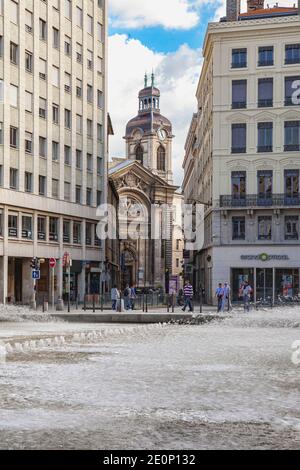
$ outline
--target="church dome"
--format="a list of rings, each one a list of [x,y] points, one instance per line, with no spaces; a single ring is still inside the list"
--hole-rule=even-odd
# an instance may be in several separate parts
[[[164,128],[171,137],[172,133],[172,125],[170,121],[160,113],[160,90],[154,86],[154,74],[151,75],[151,86],[148,86],[148,77],[145,75],[145,86],[139,93],[138,97],[139,101],[139,110],[138,115],[129,121],[126,127],[126,138],[131,137],[134,131],[140,129],[144,134],[155,133],[159,128]]]

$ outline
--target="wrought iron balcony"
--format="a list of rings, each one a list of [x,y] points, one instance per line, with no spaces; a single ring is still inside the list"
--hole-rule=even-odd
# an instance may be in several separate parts
[[[224,195],[220,196],[220,208],[242,208],[281,207],[300,207],[300,192],[299,195],[291,196],[284,194],[275,194],[267,196],[267,195],[260,196],[259,194],[253,195],[247,195],[239,197],[230,195]]]

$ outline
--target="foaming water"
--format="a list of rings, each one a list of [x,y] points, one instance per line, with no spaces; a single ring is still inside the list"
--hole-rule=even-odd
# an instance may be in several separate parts
[[[300,340],[300,331],[295,325],[299,311],[280,312],[274,310],[268,312],[246,314],[237,314],[221,322],[197,326],[158,325],[138,326],[94,326],[89,329],[83,324],[76,330],[37,339],[11,342],[7,350],[7,363],[0,365],[0,447],[19,449],[59,448],[72,449],[206,449],[211,448],[300,449],[300,430],[299,369],[291,361],[293,341]]]

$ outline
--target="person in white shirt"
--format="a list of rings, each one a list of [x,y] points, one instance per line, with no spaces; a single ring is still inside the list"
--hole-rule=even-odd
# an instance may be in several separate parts
[[[120,292],[117,287],[116,284],[111,290],[112,309],[112,310],[116,310],[117,308],[117,303],[119,299],[120,301]]]

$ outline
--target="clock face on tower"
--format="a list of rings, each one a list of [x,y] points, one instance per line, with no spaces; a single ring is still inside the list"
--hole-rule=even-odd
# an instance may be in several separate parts
[[[160,141],[164,141],[167,137],[167,132],[163,129],[159,129],[157,133],[158,137]]]

